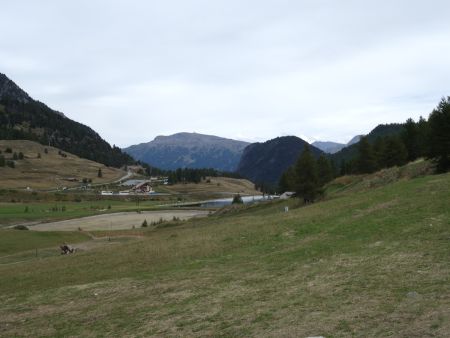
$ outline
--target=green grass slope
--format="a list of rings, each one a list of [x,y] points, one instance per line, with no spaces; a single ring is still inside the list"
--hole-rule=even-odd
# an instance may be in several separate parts
[[[296,208],[295,201],[285,201],[253,207],[243,211],[191,221],[182,226],[164,228],[147,232],[144,240],[81,252],[74,255],[32,260],[16,264],[0,265],[0,335],[5,336],[263,336],[309,336],[346,337],[350,336],[445,337],[450,334],[450,173],[398,182],[364,191],[357,191],[305,207]],[[288,213],[283,212],[286,203],[291,207]]]

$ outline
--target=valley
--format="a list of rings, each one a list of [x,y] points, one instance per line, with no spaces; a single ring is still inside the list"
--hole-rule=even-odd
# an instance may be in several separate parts
[[[66,335],[88,336],[95,335],[130,335],[187,336],[196,335],[255,336],[259,335],[288,336],[385,336],[395,331],[397,336],[443,336],[450,330],[449,275],[449,211],[450,175],[442,174],[401,180],[376,187],[353,190],[354,181],[341,181],[339,193],[331,190],[328,199],[303,207],[295,199],[242,208],[239,212],[224,213],[200,219],[192,219],[175,226],[127,230],[137,238],[113,237],[112,242],[86,238],[84,232],[45,232],[6,230],[0,238],[0,247],[9,246],[0,259],[0,272],[3,277],[0,287],[0,327],[3,336],[21,336],[32,330],[37,336]],[[57,247],[64,240],[81,249],[71,256],[59,256]],[[36,258],[33,247],[40,247]],[[117,235],[127,236],[127,232],[121,231]],[[103,231],[96,236],[107,236]],[[288,204],[289,212],[283,210]]]
[[[357,135],[346,144],[318,141],[312,144],[296,136],[281,136],[262,142],[251,143],[204,134],[182,132],[123,148],[108,143],[95,131],[34,99],[4,75],[0,76],[0,337],[96,337],[100,336],[215,337],[448,337],[450,329],[450,97],[442,98],[427,118],[409,119],[402,123],[379,124],[366,135]]]

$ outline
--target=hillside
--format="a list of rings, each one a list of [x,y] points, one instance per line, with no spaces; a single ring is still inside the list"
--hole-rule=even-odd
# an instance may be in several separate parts
[[[112,147],[91,128],[67,118],[63,113],[55,111],[44,104],[33,99],[5,75],[0,73],[0,138],[9,140],[24,139],[38,142],[45,145],[50,145],[83,158],[89,159],[110,166],[119,167],[135,162],[130,156],[124,153],[117,147]]]
[[[0,248],[7,247],[0,257],[0,291],[2,335],[10,337],[27,335],[31,332],[36,336],[189,336],[378,337],[447,337],[450,330],[450,272],[449,219],[450,173],[401,181],[373,189],[345,194],[326,201],[302,207],[292,200],[246,208],[239,212],[192,220],[182,225],[140,231],[140,239],[95,240],[75,245],[81,249],[73,256],[60,256],[56,247],[72,234],[57,237],[52,233],[40,233],[4,230],[0,239]],[[40,258],[35,259],[35,248],[39,247]],[[78,235],[72,242],[79,242],[82,238]],[[284,205],[290,206],[289,212],[284,212]]]
[[[176,194],[191,194],[189,195],[199,194],[216,195],[226,197],[236,194],[249,195],[257,195],[262,194],[256,190],[253,183],[245,179],[240,179],[224,177],[209,177],[196,185],[195,183],[170,185],[165,187],[167,191]]]
[[[33,189],[55,189],[64,187],[79,186],[84,178],[91,179],[94,184],[110,182],[118,179],[127,173],[122,170],[105,166],[105,165],[81,158],[67,152],[62,152],[58,149],[53,147],[44,146],[36,142],[25,140],[0,140],[0,150],[3,156],[8,160],[12,160],[13,154],[23,153],[24,159],[14,160],[15,168],[11,168],[7,166],[0,167],[0,189],[13,188],[24,188],[29,187]],[[96,177],[100,168],[102,172],[102,178]],[[11,148],[12,153],[7,153],[6,148]]]
[[[256,183],[263,183],[271,185],[277,184],[281,176],[298,158],[304,148],[308,143],[300,138],[293,136],[286,136],[277,138],[261,143],[254,143],[245,148],[237,169],[237,172],[241,175]],[[310,146],[313,155],[318,156],[324,152],[313,146]]]
[[[375,142],[376,138],[400,134],[404,129],[404,124],[395,123],[393,124],[383,124],[379,125],[372,130],[367,136],[368,141],[371,143]],[[338,168],[342,161],[349,161],[355,158],[357,154],[358,148],[358,143],[361,136],[357,136],[349,142],[348,146],[333,154],[330,157]]]
[[[150,142],[130,146],[123,150],[137,159],[152,165],[161,169],[172,170],[179,168],[212,168],[222,171],[234,171],[238,165],[243,149],[249,144],[246,142],[233,140],[210,135],[206,135],[195,133],[179,133],[169,136],[159,136]]]

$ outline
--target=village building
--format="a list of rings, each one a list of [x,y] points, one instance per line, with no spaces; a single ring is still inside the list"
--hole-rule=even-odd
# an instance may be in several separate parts
[[[150,193],[154,192],[150,181],[146,181],[139,183],[132,188],[132,191],[136,193]]]

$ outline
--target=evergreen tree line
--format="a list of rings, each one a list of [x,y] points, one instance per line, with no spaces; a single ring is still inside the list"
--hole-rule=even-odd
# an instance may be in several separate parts
[[[375,172],[380,169],[403,165],[419,158],[426,158],[432,160],[436,165],[436,172],[440,173],[450,171],[450,97],[442,99],[438,105],[429,116],[428,121],[421,117],[418,122],[408,119],[404,125],[403,132],[399,135],[394,135],[379,137],[371,144],[366,137],[362,137],[358,145],[358,154],[353,160],[341,163],[338,171],[331,160],[323,155],[316,160],[307,145],[295,164],[286,170],[279,180],[279,192],[293,191],[306,202],[311,202],[322,193],[324,185],[335,177],[350,174],[362,174]]]
[[[242,178],[238,173],[223,172],[212,168],[179,168],[175,170],[165,171],[163,173],[164,176],[168,177],[169,184],[182,183],[199,183],[207,177],[219,177]]]
[[[400,166],[420,158],[426,158],[432,160],[436,165],[436,172],[441,173],[450,170],[450,96],[441,100],[437,107],[433,110],[428,119],[428,121],[421,117],[418,122],[408,119],[404,125],[403,132],[399,135],[394,135],[377,138],[374,143],[370,143],[366,137],[361,138],[358,147],[358,154],[356,158],[348,162],[343,161],[340,165],[339,175],[352,174],[360,174],[371,173],[381,169],[396,166]]]
[[[154,167],[142,162],[138,161],[138,164],[144,168],[141,174],[148,176],[159,176],[168,177],[168,184],[185,183],[199,183],[207,177],[222,177],[239,178],[243,178],[239,174],[232,172],[224,172],[211,168],[179,168],[175,170],[162,170],[158,168]]]

